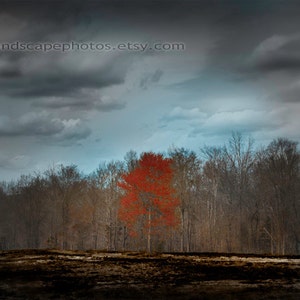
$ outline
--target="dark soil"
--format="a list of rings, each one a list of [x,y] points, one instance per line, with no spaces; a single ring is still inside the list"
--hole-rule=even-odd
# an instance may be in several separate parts
[[[108,253],[93,251],[82,252],[76,251],[34,250],[15,251],[0,251],[0,299],[176,299],[300,299],[300,257],[295,256],[283,257],[258,256],[252,255],[199,254],[195,253],[186,255],[180,254],[165,254],[149,255],[141,253]]]

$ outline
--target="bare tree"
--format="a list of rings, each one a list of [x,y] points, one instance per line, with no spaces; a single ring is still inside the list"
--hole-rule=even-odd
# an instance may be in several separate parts
[[[56,229],[60,231],[55,233],[55,239],[57,239],[56,243],[60,242],[62,249],[67,249],[71,248],[70,242],[71,240],[71,217],[70,215],[71,205],[81,197],[82,197],[82,185],[81,176],[77,169],[76,165],[66,166],[62,166],[62,164],[56,172],[50,172],[49,176],[52,202],[55,208],[54,213],[59,215],[52,215],[53,219],[52,222],[56,222]]]
[[[257,176],[259,176],[259,190],[264,196],[264,207],[264,218],[263,229],[265,237],[269,239],[270,249],[271,252],[281,254],[297,252],[299,243],[300,210],[298,194],[299,186],[299,154],[297,151],[297,144],[287,139],[282,139],[273,140],[270,144],[260,155],[260,160],[257,166]]]
[[[168,153],[172,160],[173,176],[172,186],[176,191],[176,198],[180,203],[175,210],[180,221],[179,225],[169,230],[153,226],[159,233],[153,235],[152,243],[158,250],[179,251],[249,252],[283,254],[300,254],[300,174],[299,169],[300,155],[295,142],[282,138],[273,141],[266,147],[258,151],[253,151],[253,140],[244,138],[240,133],[233,133],[227,144],[222,147],[203,147],[201,159],[194,152],[184,148],[172,148]],[[53,167],[41,175],[37,174],[22,176],[15,182],[0,184],[0,249],[51,247],[65,249],[105,248],[111,251],[121,249],[139,250],[144,249],[147,234],[143,231],[143,217],[135,226],[140,238],[134,239],[128,234],[126,224],[119,221],[119,208],[122,191],[118,185],[123,174],[135,170],[139,163],[136,152],[132,150],[125,155],[124,161],[104,163],[95,172],[88,176],[83,176],[74,165]]]
[[[223,205],[224,199],[223,183],[224,179],[224,171],[226,168],[226,162],[224,156],[224,149],[220,147],[209,147],[205,146],[201,151],[205,161],[202,173],[202,182],[203,186],[200,190],[200,196],[202,200],[204,214],[202,214],[203,218],[203,222],[202,223],[205,228],[205,232],[202,236],[206,241],[204,250],[209,251],[224,251],[224,233],[224,218],[225,214]]]
[[[107,247],[108,250],[116,250],[118,242],[119,235],[122,228],[118,219],[118,211],[120,195],[120,190],[118,186],[118,183],[124,171],[124,166],[122,162],[118,161],[113,161],[100,167],[96,170],[99,179],[103,180],[102,184],[103,192],[105,199],[105,217],[104,221],[106,225]]]
[[[248,228],[249,206],[252,200],[251,181],[251,175],[254,164],[255,157],[253,154],[253,141],[250,137],[246,142],[241,134],[242,133],[232,133],[229,143],[225,148],[225,157],[227,165],[225,170],[226,176],[226,181],[228,196],[229,214],[229,234],[231,238],[237,235],[235,238],[240,243],[232,250],[243,252],[249,248],[250,238]],[[229,243],[233,244],[232,239]],[[237,217],[234,213],[237,212]],[[232,229],[234,225],[235,229]]]
[[[200,183],[200,177],[201,179],[200,171],[201,161],[197,157],[195,153],[186,149],[182,148],[174,148],[169,150],[169,154],[173,161],[174,175],[174,185],[177,192],[177,196],[180,200],[181,230],[181,237],[180,250],[188,252],[191,250],[193,229],[195,229],[195,221],[199,217],[197,214],[198,209],[197,208],[198,203],[197,202],[198,199],[196,195],[197,188]]]

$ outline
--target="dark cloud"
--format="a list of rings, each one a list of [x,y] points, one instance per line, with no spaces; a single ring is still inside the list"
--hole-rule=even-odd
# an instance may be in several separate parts
[[[22,75],[21,71],[19,69],[9,68],[2,68],[4,69],[0,69],[0,78],[7,78],[9,79],[19,77]]]
[[[96,72],[82,72],[79,74],[57,74],[55,77],[50,74],[40,74],[40,77],[38,74],[31,77],[24,77],[24,80],[20,80],[17,82],[14,91],[10,88],[7,94],[14,97],[28,98],[51,96],[66,96],[72,94],[76,91],[81,88],[101,88],[110,86],[116,84],[121,84],[124,80],[121,74],[118,75],[110,74],[104,70],[98,73]]]
[[[63,123],[59,120],[54,118],[50,118],[47,114],[43,113],[37,114],[33,113],[29,113],[24,115],[17,119],[13,119],[6,117],[1,117],[0,130],[0,136],[33,136],[37,135],[48,136],[56,134],[62,131],[64,127]]]
[[[24,59],[19,62],[24,64],[16,67],[15,63],[10,64],[6,61],[7,67],[0,69],[0,82],[1,94],[20,98],[29,98],[53,96],[66,96],[71,95],[82,88],[101,88],[106,87],[124,82],[124,78],[126,73],[127,62],[120,62],[119,58],[107,62],[102,66],[97,67],[97,61],[94,66],[84,66],[80,69],[75,69],[71,62],[66,62],[61,58],[49,57],[45,54],[42,58],[38,57],[34,58],[33,55],[28,57],[24,56]],[[81,56],[77,59],[84,59],[86,56]],[[73,63],[77,63],[74,59]],[[31,67],[36,64],[36,67]]]
[[[173,0],[163,0],[157,1],[153,0],[137,1],[106,0],[98,1],[45,1],[2,1],[0,6],[5,14],[15,17],[13,23],[24,23],[20,30],[22,40],[35,41],[86,40],[92,39],[96,35],[101,36],[107,33],[112,36],[117,32],[142,32],[141,38],[147,33],[155,38],[155,33],[165,30],[183,40],[188,36],[197,38],[199,32],[207,31],[208,34],[218,38],[218,42],[210,54],[208,60],[211,64],[220,68],[232,68],[234,64],[239,64],[238,55],[243,55],[262,40],[270,35],[274,30],[285,31],[291,27],[299,28],[298,12],[300,8],[300,4],[295,1],[267,0],[253,0],[250,4],[246,1],[226,0],[204,0],[200,1],[190,0],[185,1]],[[79,83],[82,79],[78,74],[70,77],[70,82],[66,82],[66,86]],[[41,89],[46,91],[53,90],[51,86],[42,85]],[[101,75],[100,82],[91,80],[89,86],[96,84],[102,85]],[[286,24],[286,15],[289,15],[289,25]],[[118,83],[121,78],[113,78]],[[37,95],[41,95],[42,91],[37,91]],[[31,95],[30,89],[25,94]],[[269,67],[262,64],[262,68]],[[88,78],[85,73],[83,77]]]
[[[256,67],[258,71],[264,72],[285,71],[300,71],[300,56],[298,57],[293,57],[289,56],[285,55],[287,56],[277,56],[269,57],[265,59],[258,62],[255,67]]]
[[[145,74],[140,81],[140,87],[143,89],[147,89],[149,85],[153,84],[154,83],[158,83],[160,80],[163,74],[163,71],[159,69],[152,73]]]
[[[2,52],[0,50],[0,86],[2,80],[10,79],[14,79],[18,77],[22,76],[22,72],[20,68],[19,61],[19,59],[22,57],[18,54],[12,55],[14,54]]]
[[[50,137],[57,140],[65,140],[84,139],[90,135],[91,130],[84,125],[80,119],[60,119],[53,116],[46,112],[41,112],[37,113],[31,112],[32,113],[27,113],[17,118],[12,119],[6,116],[0,116],[0,136],[12,137],[19,136],[27,136],[46,137]]]
[[[282,5],[282,0],[252,0],[250,4],[248,1],[226,0],[203,0],[199,1],[191,0],[126,0],[103,0],[99,1],[91,0],[82,1],[76,0],[65,0],[57,1],[43,0],[11,1],[1,1],[0,7],[3,12],[13,15],[23,20],[30,20],[30,25],[34,24],[38,25],[31,29],[31,38],[35,36],[40,40],[45,38],[45,33],[61,32],[62,28],[70,34],[69,29],[75,27],[80,27],[87,32],[96,24],[98,24],[98,31],[109,30],[113,29],[117,27],[120,29],[126,25],[127,29],[139,27],[155,27],[159,30],[162,26],[173,27],[175,31],[181,26],[183,20],[190,20],[194,25],[203,24],[203,20],[208,21],[209,19],[221,27],[225,25],[230,26],[235,26],[242,23],[244,24],[255,18],[258,14],[266,14],[275,9],[281,9],[284,11],[286,7]]]
[[[260,72],[268,72],[283,71],[292,72],[300,70],[300,33],[296,33],[283,35],[274,35],[262,41],[255,49],[253,53],[252,58],[253,68]]]
[[[63,122],[65,126],[63,131],[53,137],[53,140],[57,142],[61,142],[59,143],[64,146],[69,146],[75,144],[73,143],[78,143],[78,141],[85,139],[91,134],[91,129],[83,125],[81,121],[79,120],[68,120],[67,122]]]
[[[120,84],[124,82],[127,70],[131,63],[131,59],[129,53],[117,53],[113,55],[106,53],[93,53],[86,51],[62,53],[58,52],[54,53],[10,51],[0,51],[0,92],[2,96],[7,96],[14,98],[30,99],[44,97],[72,97],[83,88],[90,88],[99,89]],[[91,41],[109,29],[110,21],[106,18],[116,15],[112,12],[107,14],[114,5],[106,1],[102,3],[94,1],[88,1],[84,5],[78,1],[1,1],[0,6],[0,20],[4,18],[6,23],[0,24],[0,43],[22,41],[39,42],[68,42],[72,40],[79,42]],[[98,103],[98,108],[103,110],[120,109],[124,105],[119,103],[107,104]],[[77,101],[75,98],[74,105],[69,106],[76,106]],[[102,18],[101,13],[106,17]]]

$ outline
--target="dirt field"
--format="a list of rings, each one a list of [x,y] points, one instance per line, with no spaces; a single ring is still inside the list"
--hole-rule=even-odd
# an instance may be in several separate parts
[[[22,251],[0,251],[0,299],[156,299],[266,299],[300,299],[300,257],[277,257],[246,255],[197,254],[166,254],[150,255],[138,253],[106,253],[94,251],[83,252],[73,251],[39,250],[26,250]]]

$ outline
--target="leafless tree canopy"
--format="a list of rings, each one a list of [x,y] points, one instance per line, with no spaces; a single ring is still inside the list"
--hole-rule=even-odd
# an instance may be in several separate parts
[[[286,254],[300,254],[300,192],[299,153],[296,142],[282,138],[272,141],[267,147],[256,151],[253,140],[244,138],[240,133],[234,133],[226,145],[222,147],[205,147],[197,153],[183,148],[171,148],[168,153],[168,157],[172,158],[174,173],[173,184],[180,202],[177,211],[180,221],[178,226],[159,233],[152,242],[155,251],[174,251],[193,252],[197,251]],[[144,235],[131,237],[125,225],[118,219],[119,203],[123,192],[118,185],[122,175],[133,170],[138,163],[138,154],[132,150],[125,155],[124,161],[115,161],[100,165],[97,170],[88,176],[84,175],[73,165],[48,169],[44,173],[20,177],[18,181],[10,183],[3,182],[0,187],[0,249],[35,248],[80,249],[131,250],[145,250],[147,241]]]

